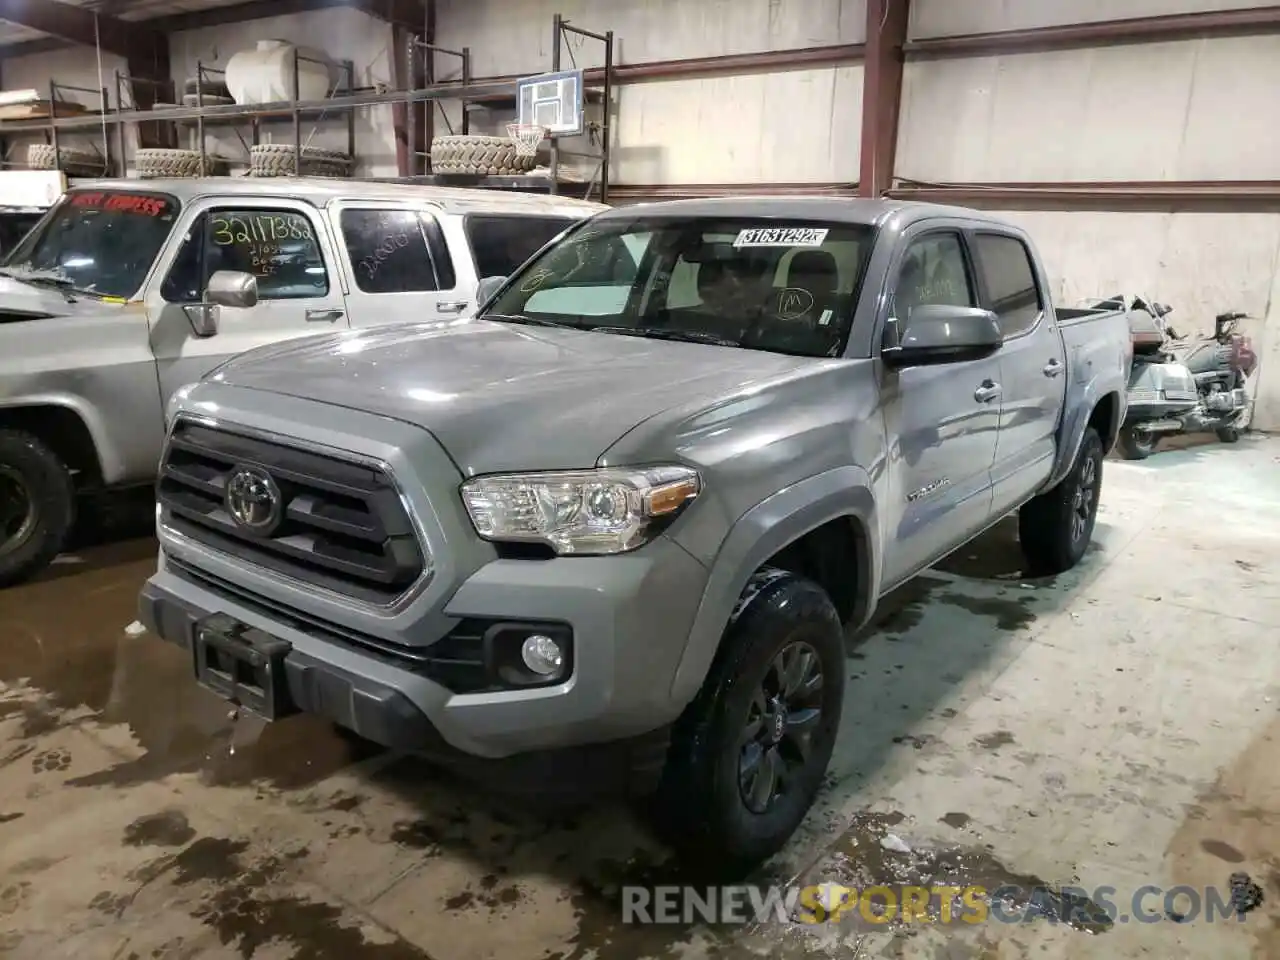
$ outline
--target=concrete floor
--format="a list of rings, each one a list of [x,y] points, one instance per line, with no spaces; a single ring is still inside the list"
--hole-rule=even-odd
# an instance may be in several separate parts
[[[1114,886],[1120,909],[1142,884],[1225,887],[1232,871],[1244,870],[1264,886],[1267,900],[1241,922],[1082,925],[857,925],[857,918],[821,928],[775,923],[739,930],[622,926],[615,891],[618,883],[658,883],[673,875],[660,850],[621,809],[551,822],[477,796],[412,759],[371,752],[304,717],[267,728],[230,718],[226,707],[194,686],[184,657],[150,637],[129,635],[137,589],[154,563],[154,543],[143,537],[65,556],[43,581],[0,596],[0,957],[87,960],[207,957],[378,960],[559,957],[572,960],[752,955],[929,958],[1280,957],[1280,654],[1270,630],[1280,626],[1280,442],[1250,438],[1234,447],[1211,445],[1161,454],[1142,464],[1108,463],[1096,547],[1079,569],[1053,582],[1022,581],[1012,531],[1003,525],[894,596],[850,658],[846,716],[828,788],[801,835],[767,874],[806,881],[1032,883]],[[890,832],[911,852],[888,852],[880,841]]]

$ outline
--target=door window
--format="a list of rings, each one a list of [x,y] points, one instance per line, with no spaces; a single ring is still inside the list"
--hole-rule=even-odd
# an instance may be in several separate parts
[[[372,209],[345,209],[340,218],[343,237],[353,269],[357,286],[364,293],[375,294],[437,291],[454,287],[455,279],[445,243],[435,220],[412,210]]]
[[[250,273],[257,278],[259,299],[266,300],[322,297],[329,293],[329,280],[322,253],[310,218],[298,211],[269,209],[240,210],[230,208],[209,211],[201,215],[189,229],[162,289],[162,297],[171,302],[194,302],[200,300],[211,276],[221,270]]]
[[[1025,244],[1013,237],[995,234],[977,234],[976,241],[978,268],[984,285],[989,308],[997,315],[1004,338],[1009,339],[1027,332],[1035,326],[1042,312],[1042,302],[1030,256]]]
[[[512,215],[468,215],[465,220],[464,229],[472,249],[479,278],[509,276],[543,246],[577,221],[571,218]]]
[[[906,322],[912,307],[926,305],[977,306],[977,301],[969,273],[962,243],[957,233],[936,233],[912,241],[903,259],[894,296],[894,314],[900,320]]]

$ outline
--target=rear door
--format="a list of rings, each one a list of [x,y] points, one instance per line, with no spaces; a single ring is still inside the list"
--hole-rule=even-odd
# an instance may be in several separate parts
[[[459,267],[436,211],[426,206],[382,201],[344,201],[331,207],[335,230],[341,238],[344,261],[350,277],[349,302],[352,326],[358,328],[397,322],[412,322],[455,317],[465,313],[474,300],[474,280]]]
[[[1000,426],[993,469],[993,515],[1000,516],[1018,506],[1049,478],[1055,459],[1057,429],[1065,398],[1066,360],[1062,338],[1027,245],[1018,236],[991,231],[977,231],[971,237],[983,305],[997,315],[1005,341],[1000,351]]]
[[[188,207],[177,239],[163,255],[158,278],[145,297],[162,392],[166,398],[179,387],[196,380],[228,358],[252,348],[300,336],[347,328],[346,308],[335,264],[335,247],[317,208],[293,199],[240,197],[199,200]],[[183,307],[201,302],[209,277],[220,269],[252,273],[257,278],[259,303],[248,309],[220,308],[219,332],[214,337],[196,338]]]

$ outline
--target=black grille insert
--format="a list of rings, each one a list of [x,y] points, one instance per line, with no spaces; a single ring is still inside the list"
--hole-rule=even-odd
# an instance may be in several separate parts
[[[353,599],[384,605],[397,599],[420,577],[426,565],[414,526],[390,478],[381,469],[191,422],[176,424],[163,455],[156,496],[165,513],[165,522],[179,533],[232,556]],[[268,534],[257,535],[234,521],[225,504],[227,482],[239,466],[264,470],[274,480],[283,501],[282,522]]]

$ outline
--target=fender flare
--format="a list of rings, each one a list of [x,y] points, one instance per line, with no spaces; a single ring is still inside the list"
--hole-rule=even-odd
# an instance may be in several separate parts
[[[1079,402],[1075,404],[1071,413],[1063,422],[1060,432],[1061,441],[1057,460],[1051,475],[1042,489],[1049,490],[1061,482],[1070,471],[1076,460],[1086,430],[1101,400],[1115,391],[1102,392],[1095,383],[1090,383],[1086,388]],[[1118,436],[1120,423],[1112,422],[1111,433],[1113,439]],[[1118,403],[1113,421],[1123,415]],[[1105,449],[1104,455],[1111,450]]]
[[[62,393],[38,393],[0,399],[0,415],[9,411],[40,408],[56,408],[70,411],[83,423],[93,444],[94,452],[104,485],[109,486],[123,474],[123,465],[117,456],[109,456],[110,452],[104,441],[108,434],[107,429],[94,409],[86,405],[78,397]]]
[[[868,472],[857,466],[842,466],[806,479],[772,495],[743,514],[731,528],[713,562],[684,652],[672,682],[671,695],[673,701],[686,705],[697,694],[714,659],[726,627],[750,578],[768,559],[789,544],[831,520],[846,516],[861,526],[858,587],[869,598],[875,598],[880,580],[880,549],[874,532],[878,530],[876,507]]]

